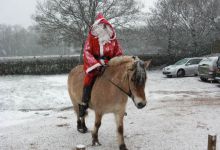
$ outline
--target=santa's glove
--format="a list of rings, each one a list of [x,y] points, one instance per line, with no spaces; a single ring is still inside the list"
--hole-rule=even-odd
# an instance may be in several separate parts
[[[100,64],[103,66],[107,65],[109,61],[110,60],[104,59],[100,59]]]

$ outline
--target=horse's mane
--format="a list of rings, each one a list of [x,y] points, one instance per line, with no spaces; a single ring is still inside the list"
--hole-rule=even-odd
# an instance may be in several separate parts
[[[126,63],[130,62],[134,62],[134,58],[131,56],[119,56],[112,58],[108,63],[109,66],[116,66]]]
[[[146,72],[144,64],[145,63],[138,58],[139,57],[129,56],[117,56],[119,57],[115,57],[110,60],[108,64],[110,66],[119,66],[123,64],[128,64],[129,68],[134,71],[132,78],[133,81],[135,85],[139,86],[143,86],[145,84],[146,80]]]

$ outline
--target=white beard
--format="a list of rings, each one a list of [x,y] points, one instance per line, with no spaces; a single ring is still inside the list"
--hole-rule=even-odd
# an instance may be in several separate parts
[[[105,29],[103,24],[99,24],[93,27],[91,32],[94,36],[98,37],[99,43],[103,45],[108,42],[109,42],[109,41],[111,38],[113,34],[113,32],[110,26],[106,25],[106,27]]]

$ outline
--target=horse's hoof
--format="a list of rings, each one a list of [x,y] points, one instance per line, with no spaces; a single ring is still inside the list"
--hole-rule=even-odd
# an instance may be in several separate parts
[[[82,127],[76,129],[81,133],[87,133],[88,131],[87,127],[83,127],[81,128]]]
[[[98,141],[93,141],[92,146],[101,146],[101,143]]]
[[[125,144],[121,144],[119,147],[119,150],[128,150]]]

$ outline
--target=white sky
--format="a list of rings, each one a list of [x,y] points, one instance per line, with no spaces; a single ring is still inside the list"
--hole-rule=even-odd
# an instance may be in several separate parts
[[[26,27],[32,24],[33,22],[32,18],[31,20],[31,15],[34,13],[36,4],[36,0],[0,0],[0,24],[8,24],[12,25],[16,24],[21,25]]]
[[[34,14],[35,10],[35,7],[38,0],[0,0],[0,24],[5,24],[14,25],[16,24],[24,26],[24,27],[28,27],[28,26],[33,24],[35,22],[31,19],[31,15]],[[153,2],[157,1],[155,0],[137,0],[143,2],[146,8],[143,10],[147,11],[149,7],[153,6]]]

